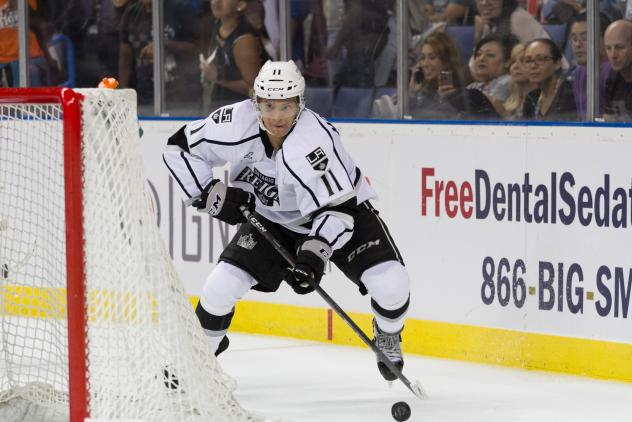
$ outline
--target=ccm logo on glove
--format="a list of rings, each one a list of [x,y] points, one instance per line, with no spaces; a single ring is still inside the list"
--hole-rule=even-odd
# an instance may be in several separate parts
[[[331,246],[327,243],[325,239],[319,237],[307,236],[298,249],[295,265],[291,272],[288,282],[296,293],[301,294],[309,293],[315,290],[314,286],[319,284],[323,275],[325,266],[332,253]]]
[[[236,187],[229,187],[218,179],[213,179],[202,191],[200,197],[192,203],[199,211],[208,213],[218,219],[232,225],[245,222],[246,219],[239,208],[243,206],[253,213],[255,207],[255,198],[253,194]]]

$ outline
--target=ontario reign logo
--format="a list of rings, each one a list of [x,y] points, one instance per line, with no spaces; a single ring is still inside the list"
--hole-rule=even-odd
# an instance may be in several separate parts
[[[253,186],[255,193],[261,202],[266,206],[273,206],[275,202],[279,205],[278,189],[275,182],[275,178],[267,176],[263,174],[255,168],[253,169],[245,167],[235,180],[246,182]]]

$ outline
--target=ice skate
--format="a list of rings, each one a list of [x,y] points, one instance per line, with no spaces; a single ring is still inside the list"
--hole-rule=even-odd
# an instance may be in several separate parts
[[[374,336],[374,342],[376,345],[393,364],[401,371],[404,364],[401,348],[401,329],[399,332],[390,334],[381,331],[374,320],[373,322]],[[386,364],[380,361],[378,356],[378,369],[385,380],[390,381],[397,379],[397,376],[388,368]]]
[[[163,368],[163,375],[165,387],[171,390],[180,390],[180,381],[174,369],[168,365]],[[228,337],[225,335],[221,340],[217,349],[214,354],[216,357],[228,348],[230,342]]]

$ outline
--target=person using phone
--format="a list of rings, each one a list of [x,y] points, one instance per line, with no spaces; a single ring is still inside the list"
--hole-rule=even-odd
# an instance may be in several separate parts
[[[439,96],[443,96],[452,92],[455,91],[452,73],[450,70],[443,70],[439,72],[438,89]]]
[[[424,39],[420,47],[419,59],[412,70],[409,85],[409,104],[412,117],[422,119],[431,118],[452,119],[456,112],[447,102],[442,101],[443,97],[453,94],[464,87],[470,78],[467,68],[463,62],[457,44],[451,36],[443,32],[434,32]]]
[[[464,72],[464,67],[460,57],[456,43],[449,35],[443,32],[436,32],[429,35],[421,44],[419,58],[413,69],[409,86],[409,93],[414,94],[420,91],[437,92],[442,81],[445,86],[454,86],[454,74],[460,82],[464,82],[470,76]]]
[[[424,39],[421,45],[419,60],[413,68],[409,85],[409,98],[410,116],[415,119],[439,119],[444,120],[467,119],[480,119],[499,118],[499,115],[488,98],[478,90],[466,88],[470,78],[468,68],[464,63],[456,42],[449,34],[442,32],[434,32]]]

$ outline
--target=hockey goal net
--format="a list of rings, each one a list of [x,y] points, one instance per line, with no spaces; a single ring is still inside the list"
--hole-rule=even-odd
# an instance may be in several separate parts
[[[233,398],[234,381],[224,374],[209,349],[194,312],[163,245],[151,207],[141,154],[134,90],[80,89],[0,89],[0,420],[5,421],[173,421],[247,421],[264,420],[245,411]]]

